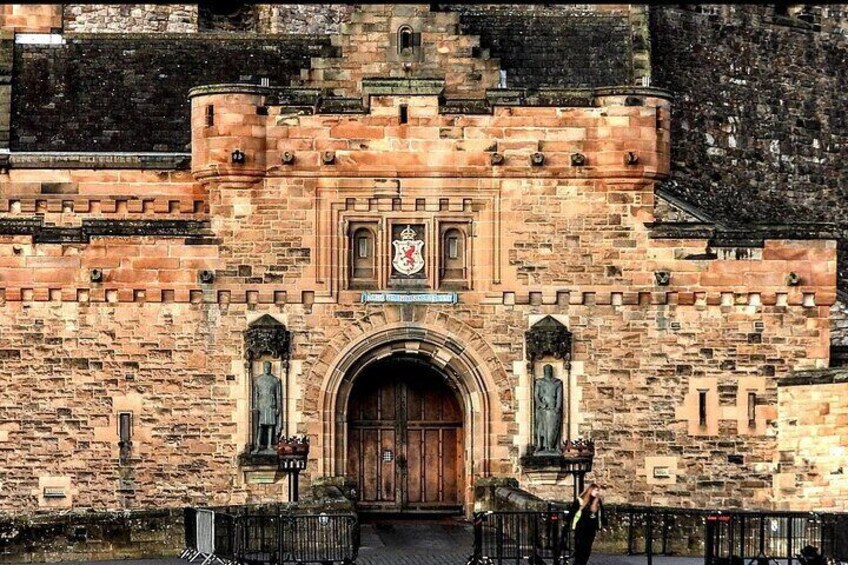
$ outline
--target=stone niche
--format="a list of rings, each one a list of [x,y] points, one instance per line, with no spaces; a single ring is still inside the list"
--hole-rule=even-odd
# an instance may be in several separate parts
[[[536,322],[525,334],[527,363],[531,376],[531,441],[520,461],[523,474],[533,483],[539,485],[563,485],[566,478],[573,477],[572,484],[582,483],[582,476],[591,469],[594,447],[593,442],[577,440],[570,437],[570,422],[574,399],[571,388],[571,361],[572,335],[566,326],[550,315]],[[552,403],[557,406],[552,413],[541,414],[541,401],[536,401],[538,389],[540,395],[548,395],[548,407]],[[538,445],[545,441],[550,445]],[[551,381],[542,386],[544,380]]]
[[[244,473],[245,482],[249,484],[277,484],[285,477],[278,469],[279,462],[276,447],[279,437],[286,435],[286,420],[285,407],[288,396],[287,377],[290,356],[291,336],[285,325],[272,316],[265,314],[250,324],[245,332],[245,358],[248,387],[248,408],[249,438],[244,450],[239,457],[239,463]]]

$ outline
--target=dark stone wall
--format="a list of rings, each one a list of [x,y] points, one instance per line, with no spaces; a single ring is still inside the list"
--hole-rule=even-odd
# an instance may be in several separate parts
[[[15,45],[11,145],[12,151],[190,151],[190,107],[186,97],[190,88],[198,85],[269,77],[271,85],[287,86],[309,62],[309,58],[328,52],[329,36],[260,36],[252,35],[219,37],[191,35],[68,35],[64,46]]]
[[[177,556],[184,546],[184,512],[181,508],[164,509],[128,512],[102,513],[97,512],[85,513],[78,512],[12,517],[0,516],[0,563],[46,562],[144,558],[148,559]]]
[[[836,222],[843,237],[840,246],[840,287],[846,289],[848,237],[848,70],[848,42],[845,6],[830,6],[795,19],[775,14],[771,5],[703,6],[691,9],[669,6],[651,7],[653,85],[670,89],[677,95],[672,106],[672,178],[664,188],[703,209],[717,220],[733,223],[787,223],[825,221]]]
[[[270,77],[272,85],[287,86],[309,63],[310,57],[332,54],[329,35],[181,34],[70,34],[66,34],[67,45],[15,45],[10,143],[12,151],[187,151],[190,139],[188,90],[197,85]],[[510,87],[584,87],[631,84],[633,72],[630,23],[627,12],[596,12],[546,7],[465,5],[443,8],[461,11],[460,33],[481,35],[481,45],[501,61]]]
[[[481,47],[489,49],[492,57],[500,58],[501,68],[507,71],[508,86],[529,88],[546,87],[588,87],[632,84],[632,73],[631,27],[627,13],[584,12],[550,9],[528,10],[527,6],[517,5],[492,6],[458,5],[449,8],[461,13],[460,30],[463,34],[480,35]]]

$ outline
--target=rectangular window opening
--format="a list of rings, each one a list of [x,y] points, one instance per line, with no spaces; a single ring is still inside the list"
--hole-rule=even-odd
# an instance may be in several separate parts
[[[214,105],[207,105],[206,108],[206,115],[205,113],[206,121],[206,126],[214,126]]]
[[[360,237],[357,241],[357,246],[358,258],[369,258],[369,253],[368,238],[364,237]]]
[[[698,390],[699,414],[699,425],[703,427],[707,426],[707,390]]]
[[[399,120],[400,124],[408,124],[408,107],[405,103],[399,106]]]
[[[756,406],[757,396],[756,392],[749,391],[747,395],[747,405],[748,427],[756,427]]]
[[[132,440],[132,412],[121,412],[118,416],[118,426],[119,440],[118,444],[119,448],[119,462],[122,464],[126,464],[130,458],[131,454]]]
[[[121,442],[127,442],[131,441],[132,431],[132,412],[123,412],[119,414],[119,438]]]

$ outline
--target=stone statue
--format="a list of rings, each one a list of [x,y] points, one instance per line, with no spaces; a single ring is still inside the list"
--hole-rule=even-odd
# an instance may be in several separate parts
[[[561,455],[560,445],[561,441],[563,394],[563,384],[561,380],[554,377],[552,365],[546,364],[543,368],[543,378],[535,380],[534,389],[535,411],[535,433],[536,445],[534,454],[544,456],[553,455],[557,456]]]
[[[271,373],[271,362],[266,360],[263,364],[263,374],[259,375],[253,382],[252,399],[253,405],[253,452],[274,452],[282,426],[282,403],[281,384],[279,379]]]

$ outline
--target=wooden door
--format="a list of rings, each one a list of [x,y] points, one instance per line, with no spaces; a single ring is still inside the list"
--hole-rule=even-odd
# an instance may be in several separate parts
[[[354,387],[349,404],[348,421],[348,449],[347,472],[359,485],[361,509],[393,512],[408,511],[453,511],[461,509],[463,454],[462,412],[454,394],[435,371],[415,370],[404,364],[389,364],[381,372],[364,374]]]

